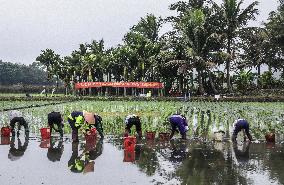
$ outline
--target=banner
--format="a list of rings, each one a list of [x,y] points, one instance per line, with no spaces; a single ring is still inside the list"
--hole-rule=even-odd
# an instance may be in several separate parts
[[[79,83],[76,83],[75,86],[76,89],[86,88],[101,87],[120,87],[137,88],[164,88],[164,87],[163,83],[157,82],[83,82]]]

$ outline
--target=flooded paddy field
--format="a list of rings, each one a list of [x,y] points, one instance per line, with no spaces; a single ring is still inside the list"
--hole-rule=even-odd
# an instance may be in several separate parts
[[[134,101],[125,102],[119,101],[78,101],[75,102],[20,109],[29,125],[30,135],[25,137],[23,129],[19,137],[1,137],[0,148],[0,184],[15,185],[22,184],[33,185],[46,184],[50,185],[103,184],[142,184],[231,184],[284,184],[284,144],[283,140],[284,126],[284,103],[248,103],[226,102],[174,102]],[[188,141],[180,140],[178,133],[172,141],[147,140],[144,138],[136,143],[134,150],[125,150],[123,144],[124,120],[127,115],[133,113],[140,116],[142,124],[143,136],[148,131],[155,131],[157,136],[159,132],[170,132],[169,116],[177,112],[184,114],[190,127],[187,133]],[[71,141],[70,127],[67,121],[68,115],[75,110],[80,111],[85,110],[99,114],[103,120],[103,128],[106,136],[103,140],[97,139],[91,142],[87,142],[82,137],[78,143]],[[39,129],[47,126],[47,114],[52,111],[60,111],[64,117],[64,136],[63,140],[58,139],[58,133],[54,133],[51,140],[41,140]],[[254,142],[249,143],[238,140],[238,144],[231,143],[229,138],[232,130],[232,124],[238,117],[248,120]],[[212,135],[219,130],[225,131],[225,142],[212,142]],[[9,122],[8,111],[0,111],[0,127],[7,126]],[[265,142],[265,133],[274,132],[276,136],[276,144]],[[12,108],[23,107],[26,103],[9,102],[6,107]],[[30,102],[26,105],[37,104],[37,102]],[[135,133],[134,127],[131,134]]]
[[[243,143],[233,144],[230,142],[206,142],[195,139],[184,141],[176,138],[170,141],[148,140],[143,139],[137,142],[133,151],[124,150],[122,138],[112,136],[108,136],[103,140],[97,139],[91,142],[87,142],[82,139],[80,142],[72,142],[69,137],[64,137],[63,141],[53,136],[50,140],[42,140],[38,137],[33,136],[25,137],[20,134],[19,138],[13,137],[9,138],[4,145],[0,145],[0,158],[1,162],[0,171],[0,182],[7,185],[30,184],[28,185],[49,184],[57,185],[94,184],[197,184],[284,184],[284,148],[283,144],[256,143]]]

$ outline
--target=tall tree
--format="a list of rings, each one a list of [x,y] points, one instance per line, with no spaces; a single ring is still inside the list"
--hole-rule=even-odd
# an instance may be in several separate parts
[[[205,93],[203,81],[203,76],[204,72],[208,72],[211,76],[211,72],[209,68],[209,63],[213,61],[215,55],[219,53],[222,46],[222,35],[220,29],[218,30],[217,24],[220,27],[220,21],[219,17],[220,11],[215,3],[201,3],[201,1],[196,1],[196,5],[189,1],[189,4],[177,3],[177,6],[172,5],[172,8],[176,8],[178,12],[178,16],[170,19],[174,22],[174,29],[176,30],[176,34],[180,36],[179,40],[181,41],[182,48],[184,48],[184,56],[180,59],[172,62],[178,62],[181,68],[187,69],[191,69],[195,68],[197,72],[198,90],[201,95]],[[212,88],[215,94],[217,92],[213,83],[211,83]],[[182,6],[188,7],[186,8],[188,9],[180,7]],[[201,8],[195,8],[202,6]],[[189,72],[186,69],[185,72]],[[214,17],[213,19],[210,17]]]
[[[243,5],[243,0],[237,1],[239,0],[223,0],[223,3],[221,7],[223,8],[225,25],[224,31],[226,34],[227,43],[226,46],[226,50],[229,55],[231,55],[231,57],[227,59],[226,63],[227,83],[227,87],[229,92],[232,92],[232,89],[230,77],[231,62],[233,58],[233,55],[234,51],[232,51],[232,47],[234,40],[237,36],[237,31],[241,28],[247,25],[248,21],[251,20],[255,20],[255,15],[258,14],[258,9],[255,9],[259,2],[255,1],[242,10],[241,7],[242,3]]]
[[[56,54],[55,53],[54,51],[50,49],[45,49],[47,50],[42,50],[40,55],[36,58],[36,61],[38,61],[45,66],[46,66],[48,75],[48,78],[49,80],[54,73],[54,69],[56,65],[57,67],[59,60],[60,62],[60,55]]]

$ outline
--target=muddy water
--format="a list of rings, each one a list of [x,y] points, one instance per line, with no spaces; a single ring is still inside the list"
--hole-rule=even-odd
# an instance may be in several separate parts
[[[47,185],[104,184],[109,185],[116,184],[198,184],[284,184],[284,148],[283,144],[250,143],[241,143],[234,145],[229,142],[220,143],[206,142],[207,143],[195,140],[186,141],[174,140],[170,142],[150,141],[143,140],[138,142],[134,150],[124,151],[121,139],[110,136],[103,140],[74,143],[67,137],[62,141],[55,138],[42,142],[39,138],[30,136],[27,138],[20,136],[19,138],[1,139],[0,152],[0,184],[13,185],[23,184],[32,185],[49,184]]]

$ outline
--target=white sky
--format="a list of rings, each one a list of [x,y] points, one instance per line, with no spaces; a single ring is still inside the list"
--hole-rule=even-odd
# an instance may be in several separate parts
[[[152,13],[158,16],[165,17],[175,13],[168,10],[169,5],[178,0],[0,0],[0,58],[4,61],[30,64],[35,61],[35,58],[39,55],[41,50],[48,48],[52,49],[57,53],[63,56],[68,55],[74,50],[78,48],[80,43],[90,43],[93,39],[97,40],[103,38],[107,47],[114,46],[120,43],[124,34],[128,31],[130,27],[137,23],[141,17],[143,17],[148,13]],[[276,10],[278,4],[276,0],[259,0],[260,4],[258,7],[260,11],[257,21],[250,24],[258,27],[262,22],[266,20],[270,11]],[[254,0],[244,0],[245,6]],[[217,3],[223,0],[216,0]]]

